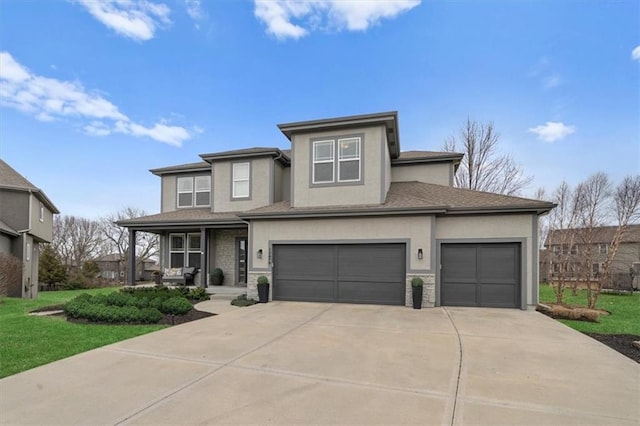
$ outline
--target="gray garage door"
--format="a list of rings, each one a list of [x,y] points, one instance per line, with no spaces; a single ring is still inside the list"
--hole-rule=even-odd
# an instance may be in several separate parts
[[[461,306],[502,307],[515,308],[520,306],[520,243],[493,243],[491,244],[442,244],[441,249],[441,306]]]
[[[274,274],[273,297],[276,300],[330,302],[405,305],[405,244],[354,244],[352,245],[274,245]]]

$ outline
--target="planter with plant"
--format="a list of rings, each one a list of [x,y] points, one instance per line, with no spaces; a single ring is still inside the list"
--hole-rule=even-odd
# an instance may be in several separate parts
[[[162,284],[162,279],[163,275],[161,271],[156,270],[152,272],[153,279],[155,284],[159,285]]]
[[[219,268],[216,268],[211,271],[210,276],[210,284],[213,285],[218,286],[223,285],[224,279],[224,275],[223,271]]]
[[[421,309],[423,294],[423,285],[424,283],[421,277],[414,277],[411,282],[412,289],[413,309]]]
[[[268,278],[263,275],[257,278],[257,286],[259,298],[259,303],[267,303],[269,298],[269,287],[270,287]]]

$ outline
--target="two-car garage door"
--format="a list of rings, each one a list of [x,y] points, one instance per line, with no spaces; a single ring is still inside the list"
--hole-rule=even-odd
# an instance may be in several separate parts
[[[406,244],[318,244],[316,245],[274,245],[274,275],[273,300],[357,303],[399,305],[405,305],[405,258]]]

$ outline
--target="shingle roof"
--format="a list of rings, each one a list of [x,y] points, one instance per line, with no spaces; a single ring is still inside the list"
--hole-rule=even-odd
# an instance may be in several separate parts
[[[209,162],[217,160],[224,160],[232,158],[251,157],[267,155],[278,156],[282,162],[287,164],[290,163],[290,158],[288,154],[276,147],[254,147],[250,148],[234,150],[204,154],[200,154],[200,157]]]
[[[0,188],[22,191],[30,191],[55,214],[59,213],[59,211],[53,203],[42,190],[38,188],[4,161],[0,158]]]
[[[411,151],[405,151],[401,152],[397,160],[393,160],[396,162],[404,160],[425,159],[433,159],[458,157],[462,158],[465,154],[453,152],[433,151],[413,150]]]
[[[202,170],[210,170],[211,166],[210,164],[204,161],[189,163],[185,164],[177,165],[166,167],[151,169],[150,172],[154,174],[159,175],[180,172],[188,172]]]
[[[553,208],[554,204],[542,201],[445,186],[419,182],[396,182],[391,185],[384,204],[300,208],[292,208],[289,201],[284,201],[238,214],[242,217],[256,217],[274,215],[319,214],[336,213],[340,212],[345,213],[397,211],[426,210],[442,213],[461,213],[473,211],[535,211],[540,213],[548,211]]]
[[[214,223],[218,222],[223,223],[243,223],[234,212],[222,213],[212,213],[209,208],[205,209],[183,209],[135,218],[116,222],[121,226],[152,225],[183,224],[187,224]]]
[[[565,243],[573,238],[574,242],[579,244],[581,240],[588,238],[593,243],[605,243],[609,244],[613,239],[617,226],[604,226],[595,228],[594,227],[592,236],[584,236],[582,235],[588,231],[584,228],[574,228],[556,231],[548,233],[547,238],[545,242],[545,246]],[[640,225],[634,225],[629,225],[622,237],[622,242],[629,243],[640,242]]]

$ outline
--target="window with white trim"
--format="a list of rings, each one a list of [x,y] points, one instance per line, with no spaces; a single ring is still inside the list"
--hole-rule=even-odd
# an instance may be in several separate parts
[[[188,177],[177,177],[177,208],[200,207],[205,207],[210,206],[211,196],[211,176],[193,176]]]
[[[170,256],[170,267],[173,268],[184,267],[185,255],[185,238],[184,234],[170,234],[169,238],[170,240],[169,248]]]
[[[598,250],[599,254],[606,254],[608,253],[609,245],[605,243],[600,243],[602,244],[598,244]]]
[[[335,139],[314,141],[312,145],[312,184],[323,184],[357,182],[361,181],[362,168],[361,161],[361,137],[348,137]]]
[[[327,141],[313,141],[313,183],[334,183],[334,140],[329,140]]]
[[[210,176],[195,176],[195,204],[197,207],[204,206],[210,206],[211,190],[211,180]]]
[[[39,207],[39,220],[40,222],[44,222],[44,205],[41,201]]]
[[[232,168],[232,198],[250,198],[250,162],[244,162],[242,163],[233,163]]]
[[[338,139],[339,152],[338,181],[341,182],[354,182],[360,180],[360,137],[355,137],[357,138]]]

